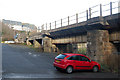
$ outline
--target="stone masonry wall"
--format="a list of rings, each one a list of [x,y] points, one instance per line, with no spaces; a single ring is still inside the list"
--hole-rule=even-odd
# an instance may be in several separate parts
[[[111,45],[113,44],[109,42],[109,34],[107,30],[95,30],[87,32],[87,56],[89,57],[93,60],[103,63],[107,56],[113,52],[115,48],[114,49],[114,45]]]
[[[32,45],[29,41],[29,40],[26,41],[27,45],[30,45],[28,46]]]
[[[52,48],[52,45],[51,38],[45,37],[43,39],[43,46],[44,52],[51,52]]]

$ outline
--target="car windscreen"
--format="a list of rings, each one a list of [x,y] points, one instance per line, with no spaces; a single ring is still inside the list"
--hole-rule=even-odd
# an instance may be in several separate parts
[[[55,58],[59,59],[63,59],[68,55],[60,54]]]

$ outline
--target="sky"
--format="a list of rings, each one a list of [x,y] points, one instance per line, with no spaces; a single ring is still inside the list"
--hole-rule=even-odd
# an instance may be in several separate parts
[[[79,13],[88,9],[88,8],[101,3],[104,4],[109,3],[111,1],[119,1],[117,0],[0,0],[0,19],[4,19],[8,20],[19,21],[21,22],[35,24],[37,26],[41,26],[43,24],[52,22],[56,20],[58,20],[65,17],[73,15],[77,13]]]

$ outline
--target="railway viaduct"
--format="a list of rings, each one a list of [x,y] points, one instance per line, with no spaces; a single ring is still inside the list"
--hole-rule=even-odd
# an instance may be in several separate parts
[[[120,52],[120,12],[113,14],[113,10],[112,3],[110,3],[110,9],[108,10],[110,13],[109,15],[103,16],[103,7],[101,4],[99,5],[100,9],[99,12],[99,16],[93,17],[92,16],[92,8],[89,8],[89,10],[85,11],[86,16],[83,18],[86,18],[86,20],[80,22],[78,21],[82,19],[79,19],[78,14],[75,15],[75,22],[74,24],[70,24],[70,18],[68,15],[67,20],[67,24],[69,25],[63,26],[63,21],[61,18],[61,27],[57,28],[56,25],[57,25],[55,20],[54,27],[54,29],[51,28],[53,27],[50,22],[49,30],[48,31],[46,26],[46,30],[42,30],[42,31],[29,37],[26,42],[28,46],[29,45],[33,45],[35,48],[39,48],[40,51],[47,52],[52,52],[65,53],[69,52],[70,53],[83,53],[96,60],[100,60],[105,54],[118,53]],[[117,9],[119,9],[120,8],[118,5]]]

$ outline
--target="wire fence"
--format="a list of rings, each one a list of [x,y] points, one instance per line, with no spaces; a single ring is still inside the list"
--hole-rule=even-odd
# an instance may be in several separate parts
[[[100,16],[102,17],[115,14],[120,12],[118,11],[120,8],[120,1],[113,1],[115,2],[111,2],[107,4],[99,4],[89,8],[89,9],[80,13],[74,14],[76,15],[69,16],[65,18],[63,18],[59,20],[49,23],[46,23],[44,26],[44,30],[50,30],[62,27],[68,26],[74,24],[81,23],[79,22],[87,21],[89,19]]]

